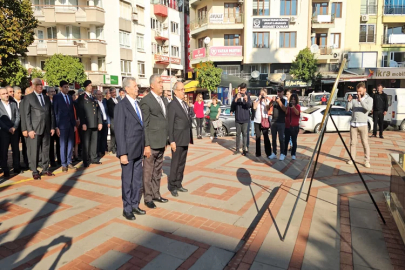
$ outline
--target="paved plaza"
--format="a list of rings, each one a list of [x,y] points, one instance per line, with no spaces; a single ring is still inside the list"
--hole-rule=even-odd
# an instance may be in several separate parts
[[[169,172],[171,155],[168,148],[165,157],[161,187],[162,196],[169,199],[169,203],[157,205],[157,209],[152,210],[140,205],[148,213],[131,222],[122,217],[120,166],[115,156],[107,155],[101,160],[103,164],[64,173],[57,169],[54,177],[43,177],[41,181],[32,180],[30,171],[0,183],[0,269],[182,269],[252,269],[256,270],[305,269],[382,269],[405,269],[405,248],[384,201],[383,191],[388,191],[391,171],[389,154],[405,150],[405,133],[390,131],[385,133],[385,139],[370,139],[372,160],[370,170],[363,166],[363,148],[358,148],[359,167],[387,223],[383,224],[353,166],[346,164],[347,155],[337,133],[326,133],[318,168],[308,202],[305,202],[308,184],[304,189],[285,241],[280,240],[283,234],[317,138],[317,134],[300,134],[297,158],[294,162],[289,156],[283,161],[254,157],[255,141],[251,139],[249,156],[233,155],[235,137],[220,138],[212,143],[209,139],[198,140],[190,147],[183,186],[190,191],[173,198],[167,188],[167,176]],[[349,133],[343,133],[345,141],[349,144]]]

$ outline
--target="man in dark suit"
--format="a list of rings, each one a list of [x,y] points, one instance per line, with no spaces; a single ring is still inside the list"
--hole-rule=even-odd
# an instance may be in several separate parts
[[[13,155],[13,163],[14,173],[19,174],[21,171],[20,166],[20,162],[19,141],[18,143],[19,136],[18,129],[20,122],[20,116],[19,111],[15,102],[9,102],[9,96],[8,91],[4,88],[0,88],[0,100],[1,98],[0,107],[0,144],[1,166],[4,173],[4,177],[10,177],[9,169],[7,164],[8,158],[8,153],[9,145],[11,144]]]
[[[78,116],[80,120],[80,124],[82,129],[82,136],[81,140],[82,146],[82,155],[83,163],[84,167],[89,167],[89,164],[101,164],[101,162],[97,160],[97,145],[98,133],[102,128],[102,119],[98,104],[95,97],[92,94],[92,84],[90,80],[86,80],[84,83],[85,93],[79,96],[77,104],[77,110]]]
[[[193,143],[191,118],[190,115],[190,106],[183,101],[185,93],[184,92],[184,84],[178,81],[174,86],[174,94],[175,96],[168,106],[168,114],[169,136],[170,145],[172,150],[172,158],[169,179],[169,189],[171,192],[172,196],[177,197],[179,192],[187,192],[188,190],[183,187],[182,183],[186,161],[189,143]]]
[[[41,179],[37,169],[38,163],[39,153],[42,153],[42,165],[43,170],[40,174],[50,176],[54,175],[49,170],[49,157],[50,137],[55,133],[54,126],[55,126],[52,106],[49,97],[43,95],[42,92],[43,85],[41,79],[34,79],[32,82],[34,90],[34,93],[27,95],[24,99],[24,116],[26,119],[26,125],[28,133],[27,145],[30,149],[29,152],[30,168],[33,172],[33,178],[36,180]],[[42,148],[42,152],[40,151],[41,146]]]
[[[98,132],[98,146],[97,148],[98,154],[100,158],[104,156],[107,149],[107,147],[108,127],[110,126],[110,119],[107,110],[107,100],[103,99],[103,95],[101,91],[99,89],[96,93],[97,100],[99,107],[100,112],[102,116],[102,126],[103,124],[101,131]]]
[[[74,114],[74,108],[73,101],[70,95],[68,95],[69,89],[69,85],[67,81],[61,81],[60,86],[61,92],[53,97],[53,107],[55,118],[56,133],[60,141],[60,159],[62,167],[62,172],[66,172],[70,169],[76,169],[72,164],[72,158],[75,139],[74,137],[74,133],[76,130],[76,122]]]
[[[124,88],[121,88],[119,91],[119,96],[117,98],[118,101],[120,101],[126,96],[126,92]]]
[[[60,144],[60,140],[58,134],[57,136],[57,132],[55,132],[55,133],[50,139],[50,149],[49,153],[50,159],[50,166],[52,167],[56,167],[55,156],[55,146],[56,148],[56,154],[57,162],[60,166],[61,162]],[[52,105],[53,107],[53,101],[54,97],[56,94],[55,88],[53,87],[49,87],[46,92],[46,94],[50,99]]]
[[[143,173],[142,162],[144,151],[144,125],[141,110],[136,100],[138,93],[138,89],[135,78],[125,78],[123,81],[123,86],[126,90],[127,94],[125,98],[115,106],[114,113],[114,123],[117,140],[117,156],[120,160],[122,171],[121,177],[122,181],[123,216],[129,220],[135,220],[134,213],[138,215],[143,215],[147,212],[139,208],[139,204],[142,196],[142,181]]]
[[[110,92],[111,97],[107,102],[107,108],[108,114],[110,118],[110,143],[108,151],[113,153],[114,155],[116,152],[116,138],[115,134],[114,115],[114,111],[115,107],[118,102],[117,98],[116,89],[112,88],[111,87]]]
[[[22,100],[23,100],[22,91],[20,87],[16,86],[14,88],[14,97],[18,108],[20,113],[20,124],[17,132],[19,137],[18,140],[19,142],[21,138],[22,150],[23,159],[25,166],[26,167],[22,167],[23,170],[27,170],[28,168],[28,160],[27,151],[26,142],[25,138],[22,133],[22,121],[23,121],[21,116]]]
[[[150,78],[151,93],[142,98],[141,105],[145,132],[144,171],[143,180],[144,184],[145,196],[144,200],[147,207],[152,208],[157,208],[153,201],[164,203],[168,202],[168,200],[161,197],[159,189],[160,189],[160,182],[162,174],[163,159],[165,148],[167,145],[168,129],[167,118],[167,109],[165,106],[161,97],[163,89],[163,81],[160,75],[153,74]]]

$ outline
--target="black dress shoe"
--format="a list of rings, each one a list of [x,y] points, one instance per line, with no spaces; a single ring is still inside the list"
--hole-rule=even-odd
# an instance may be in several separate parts
[[[10,177],[10,172],[4,172],[3,177],[7,178]]]
[[[13,173],[14,172],[16,174],[20,174],[22,171],[19,169],[14,169]]]
[[[385,138],[381,135],[380,138],[383,139]]]
[[[123,211],[123,216],[128,220],[135,220],[136,218],[132,212],[127,212]]]
[[[168,201],[169,200],[161,197],[159,198],[155,198],[152,200],[158,202],[163,203],[167,203]]]
[[[68,170],[68,168],[66,167],[62,167],[62,172],[67,172]]]
[[[136,208],[132,208],[132,213],[136,214],[137,215],[145,215],[146,213],[146,211],[141,209],[138,207]]]
[[[52,167],[56,167],[56,163],[52,162],[54,163],[51,162],[50,165]]]
[[[180,192],[188,192],[188,190],[183,187],[179,188],[177,188],[177,191]]]
[[[374,134],[369,137],[378,137],[376,136],[378,135]]]
[[[152,202],[145,202],[145,205],[149,208],[153,209],[157,208],[155,204],[151,201]]]
[[[36,180],[41,180],[41,178],[40,174],[36,173],[33,173],[33,179]]]
[[[87,168],[88,166],[89,168],[89,164],[83,164],[83,167]]]
[[[172,189],[171,194],[173,197],[178,197],[179,196],[177,190],[173,190]]]
[[[102,164],[102,162],[96,161],[95,162],[91,162],[91,164],[98,164],[98,165]]]
[[[242,154],[242,156],[246,156],[247,152],[248,151],[243,151]]]

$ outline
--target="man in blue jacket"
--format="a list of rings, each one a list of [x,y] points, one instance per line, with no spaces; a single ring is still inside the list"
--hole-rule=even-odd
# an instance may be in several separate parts
[[[247,88],[247,84],[243,83],[239,86],[240,90],[237,94],[233,99],[231,106],[231,112],[235,113],[236,138],[236,148],[235,155],[240,153],[239,148],[240,150],[240,138],[242,134],[242,143],[243,149],[242,155],[246,156],[247,150],[248,130],[248,126],[250,119],[250,112],[251,102],[250,97],[246,94]]]

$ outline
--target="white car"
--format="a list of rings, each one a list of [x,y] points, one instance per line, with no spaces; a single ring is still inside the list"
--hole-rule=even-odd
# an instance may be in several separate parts
[[[300,122],[300,128],[306,131],[317,133],[321,132],[320,131],[320,125],[322,121],[325,110],[327,106],[325,105],[320,105],[309,108],[305,111],[301,113]],[[331,109],[331,115],[339,130],[340,131],[350,131],[350,124],[352,116],[352,111],[346,111],[344,107],[338,106],[333,106]],[[331,119],[329,119],[327,124],[326,131],[336,131]],[[373,120],[369,115],[368,120],[368,130],[372,132],[373,124]]]

